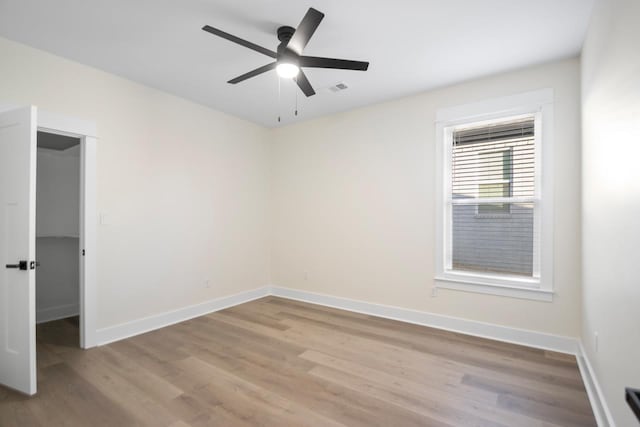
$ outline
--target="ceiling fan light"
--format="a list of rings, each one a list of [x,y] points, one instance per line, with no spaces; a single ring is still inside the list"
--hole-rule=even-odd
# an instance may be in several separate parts
[[[293,78],[297,76],[299,72],[299,68],[297,65],[290,63],[279,63],[276,68],[276,71],[279,76],[283,78]]]

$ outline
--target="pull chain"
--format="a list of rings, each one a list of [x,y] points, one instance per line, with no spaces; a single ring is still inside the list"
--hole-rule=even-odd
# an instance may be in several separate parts
[[[278,118],[278,122],[281,122],[281,114],[280,116],[281,108],[281,80],[279,76],[278,77]]]
[[[295,115],[297,118],[298,114],[298,90],[297,88],[293,91],[295,91]],[[297,76],[295,79],[297,85]]]

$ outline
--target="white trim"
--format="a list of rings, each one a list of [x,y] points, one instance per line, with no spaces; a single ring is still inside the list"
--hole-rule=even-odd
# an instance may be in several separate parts
[[[51,112],[38,108],[38,126],[39,130],[48,131],[52,131],[57,134],[65,135],[75,137],[86,136],[97,137],[97,127],[95,122],[66,116]],[[20,105],[0,103],[0,112],[20,108]]]
[[[135,320],[121,324],[97,330],[96,339],[98,345],[103,345],[168,326],[230,307],[252,301],[267,296],[271,294],[269,286],[263,287],[228,296],[218,298],[201,303]]]
[[[67,304],[58,306],[41,309],[36,311],[36,323],[38,324],[66,318],[79,315],[79,304]]]
[[[80,136],[97,138],[96,127],[96,123],[92,121],[88,121],[72,117],[65,116],[43,110],[39,110],[38,126],[41,131],[51,131],[58,134],[75,137]]]
[[[80,160],[81,164],[80,177],[80,228],[79,233],[80,241],[79,266],[80,294],[79,298],[80,304],[80,347],[86,349],[96,345],[96,290],[97,282],[96,263],[97,243],[96,238],[97,218],[96,207],[97,197],[96,193],[97,189],[96,126],[95,122],[87,121],[40,110],[38,110],[38,129],[52,133],[80,138]],[[86,256],[81,256],[84,249]],[[4,107],[0,106],[0,110]]]
[[[542,301],[553,301],[553,139],[554,133],[553,114],[553,89],[543,89],[541,90],[437,110],[436,117],[436,247],[435,253],[436,271],[436,287],[503,296],[530,299]],[[535,136],[536,144],[536,193],[533,199],[535,212],[534,237],[538,235],[541,243],[534,245],[534,275],[529,280],[499,275],[479,274],[470,274],[452,270],[451,261],[451,212],[453,204],[477,203],[477,200],[450,201],[451,169],[451,145],[447,143],[451,138],[453,127],[462,128],[507,118],[533,116],[536,124]],[[497,200],[512,201],[511,198],[493,198]],[[540,122],[544,123],[541,129]]]
[[[616,425],[608,406],[606,400],[585,350],[581,341],[579,344],[579,353],[577,356],[577,360],[579,368],[597,423],[598,427],[615,427]]]
[[[80,315],[80,346],[86,349],[97,345],[96,335],[97,285],[97,141],[95,137],[86,136],[82,139],[81,148],[81,193],[80,198],[81,202],[80,223],[80,247],[81,251],[78,255],[80,259]]]
[[[217,298],[209,301],[109,327],[97,330],[96,345],[103,345],[157,329],[270,295],[312,303],[401,321],[471,335],[538,348],[572,354],[579,354],[578,339],[509,327],[398,307],[378,304],[281,287],[271,287],[267,286],[229,296]]]
[[[426,312],[338,297],[280,287],[272,287],[271,294],[280,297],[376,316],[475,336],[547,350],[577,355],[579,351],[579,340],[574,338],[515,328]]]
[[[516,298],[547,302],[553,301],[553,291],[545,290],[537,288],[527,288],[523,286],[498,285],[494,283],[487,284],[471,281],[460,280],[449,278],[436,277],[434,289],[444,289],[455,290],[479,293]]]
[[[465,283],[490,286],[518,288],[544,290],[539,288],[539,280],[534,277],[528,277],[513,275],[501,274],[486,272],[475,272],[471,271],[467,272],[462,270],[450,270],[443,274],[435,277],[434,280],[447,281],[459,283]],[[547,290],[547,292],[552,292]]]
[[[475,205],[484,204],[507,203],[534,203],[537,199],[534,197],[528,197],[523,196],[519,197],[484,197],[480,198],[456,199],[448,198],[447,202],[456,205]]]
[[[553,290],[554,262],[554,201],[555,197],[554,182],[554,158],[553,151],[555,147],[554,137],[555,133],[554,117],[553,92],[550,93],[551,101],[541,106],[541,120],[536,120],[536,126],[535,133],[541,137],[536,137],[538,142],[536,156],[540,156],[540,161],[536,160],[536,166],[540,168],[536,173],[536,188],[539,201],[536,206],[540,213],[537,217],[541,241],[534,252],[534,256],[539,256],[539,261],[534,260],[534,266],[539,266],[539,272],[534,271],[534,275],[540,278],[542,289]],[[538,126],[542,123],[542,129]]]

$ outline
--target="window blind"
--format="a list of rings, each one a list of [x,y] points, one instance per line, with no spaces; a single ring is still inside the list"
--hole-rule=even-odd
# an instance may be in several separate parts
[[[538,237],[535,228],[536,205],[535,128],[534,118],[524,120],[508,121],[475,128],[454,131],[452,140],[450,212],[451,216],[451,269],[458,270],[525,276],[535,276],[535,248]]]

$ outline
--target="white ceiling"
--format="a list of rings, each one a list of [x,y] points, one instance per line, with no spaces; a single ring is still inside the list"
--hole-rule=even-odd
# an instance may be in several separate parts
[[[0,35],[186,98],[269,127],[277,126],[278,111],[282,111],[282,124],[345,110],[499,72],[576,55],[581,48],[593,0],[317,0],[313,1],[255,0],[0,0]],[[282,25],[296,26],[311,5],[327,15],[304,51],[306,55],[371,61],[368,72],[312,69],[304,70],[318,94],[307,99],[295,89],[293,81],[284,81],[279,109],[277,76],[273,71],[237,85],[228,85],[227,80],[273,61],[268,57],[202,31],[201,26],[208,24],[273,50],[277,47],[276,29]],[[326,89],[340,82],[346,83],[350,88],[338,94]],[[301,115],[293,118],[296,91]]]

